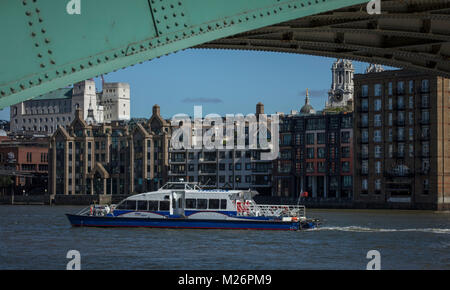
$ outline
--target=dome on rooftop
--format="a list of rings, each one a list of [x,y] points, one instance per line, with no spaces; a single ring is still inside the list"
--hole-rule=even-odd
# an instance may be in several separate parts
[[[300,110],[300,114],[312,114],[316,113],[316,112],[312,106],[310,105],[309,100],[309,93],[307,88],[306,93],[305,104]]]

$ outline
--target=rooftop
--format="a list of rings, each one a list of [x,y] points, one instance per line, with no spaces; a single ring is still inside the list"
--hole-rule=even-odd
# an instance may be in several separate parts
[[[72,98],[72,94],[73,88],[61,88],[63,89],[58,89],[56,90],[43,95],[41,95],[37,97],[32,99],[33,100],[47,100],[64,99],[68,99]]]

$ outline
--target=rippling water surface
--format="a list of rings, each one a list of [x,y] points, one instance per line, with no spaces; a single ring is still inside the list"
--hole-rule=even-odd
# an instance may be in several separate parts
[[[69,250],[78,250],[81,254],[81,269],[365,269],[368,262],[366,255],[369,250],[378,250],[381,254],[381,269],[450,269],[450,214],[418,211],[332,210],[308,210],[308,216],[320,218],[324,223],[319,229],[295,232],[227,230],[198,230],[87,228],[72,228],[64,214],[78,211],[80,207],[20,206],[0,206],[0,269],[65,269],[68,261],[66,255]]]

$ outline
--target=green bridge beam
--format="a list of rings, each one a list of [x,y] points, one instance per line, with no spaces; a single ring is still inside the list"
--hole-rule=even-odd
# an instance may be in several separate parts
[[[174,52],[233,35],[275,24],[353,5],[368,2],[368,0],[128,0],[78,0],[81,4],[81,14],[68,14],[67,6],[71,0],[2,0],[0,4],[0,34],[3,40],[0,49],[0,109],[38,96],[48,92],[77,82]]]

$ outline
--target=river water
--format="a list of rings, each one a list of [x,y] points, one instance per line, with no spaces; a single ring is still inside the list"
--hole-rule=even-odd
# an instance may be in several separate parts
[[[319,229],[294,232],[269,231],[221,230],[185,230],[136,228],[72,228],[64,214],[77,212],[81,207],[57,206],[0,206],[0,269],[65,269],[69,260],[66,256],[69,250],[78,250],[81,256],[81,269],[177,269],[190,270],[205,269],[230,270],[249,269],[364,269],[370,260],[366,256],[368,251],[376,249],[381,254],[381,269],[450,269],[450,213],[442,213],[419,211],[345,210],[308,210],[308,217],[318,217],[324,222]]]

